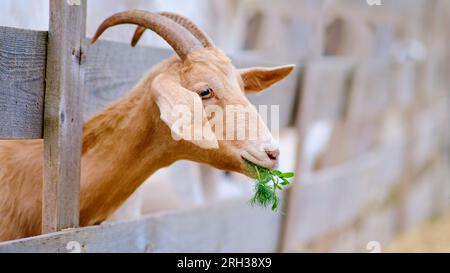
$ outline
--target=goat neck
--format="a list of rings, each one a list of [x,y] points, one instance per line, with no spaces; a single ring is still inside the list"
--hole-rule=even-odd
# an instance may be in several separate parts
[[[89,120],[84,127],[83,136],[81,194],[80,224],[84,226],[103,221],[111,214],[153,173],[160,168],[171,164],[176,160],[175,153],[169,152],[177,146],[170,136],[170,129],[163,125],[159,117],[159,110],[148,92],[152,79],[151,75],[136,85],[129,95],[115,103]]]

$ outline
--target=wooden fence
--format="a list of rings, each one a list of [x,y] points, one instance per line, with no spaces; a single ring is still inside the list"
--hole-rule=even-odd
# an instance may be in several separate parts
[[[281,105],[281,130],[293,132],[296,145],[293,161],[298,175],[293,186],[284,197],[286,215],[249,207],[244,197],[174,212],[146,216],[137,220],[104,224],[78,229],[79,201],[79,170],[82,121],[127,92],[150,67],[173,54],[171,50],[144,47],[130,48],[128,44],[100,41],[92,46],[84,36],[86,2],[50,0],[50,26],[47,32],[0,27],[0,139],[44,139],[45,150],[43,219],[44,235],[0,243],[0,252],[144,252],[240,251],[244,252],[365,250],[368,241],[387,242],[405,227],[426,219],[448,207],[445,167],[447,155],[441,151],[448,148],[448,136],[440,126],[448,121],[448,94],[442,84],[415,76],[421,68],[438,65],[434,61],[443,56],[435,53],[425,65],[395,62],[391,59],[371,61],[345,57],[322,57],[322,46],[317,46],[309,58],[298,62],[298,72],[263,95],[251,98],[253,103]],[[274,65],[278,63],[244,53],[231,56],[236,66]],[[326,36],[330,20],[319,23],[321,35]],[[323,144],[310,145],[316,136],[314,132],[322,132]],[[431,198],[440,202],[430,202],[418,212],[418,204]],[[314,44],[328,41],[314,33]],[[430,93],[443,95],[437,99]],[[342,236],[353,240],[341,240]]]
[[[272,215],[265,211],[249,208],[246,201],[242,199],[235,202],[225,203],[216,207],[146,218],[135,222],[111,224],[86,228],[78,228],[79,202],[79,173],[81,125],[83,120],[124,94],[154,65],[174,54],[171,50],[141,47],[133,49],[126,44],[101,41],[91,47],[89,39],[82,37],[86,4],[83,0],[80,5],[69,5],[66,1],[52,0],[50,4],[51,16],[49,33],[45,32],[0,27],[2,77],[0,93],[0,138],[5,139],[35,139],[44,138],[45,154],[45,179],[43,224],[45,235],[1,244],[0,252],[37,252],[56,251],[67,252],[66,245],[71,241],[80,241],[83,251],[188,251],[193,249],[207,251],[233,251],[238,247],[243,251],[272,251],[276,249],[281,220],[280,215]],[[275,104],[280,100],[287,100],[292,109],[296,76],[277,87],[291,96],[273,97]],[[239,222],[241,217],[247,219],[250,224],[245,231],[227,228]],[[189,236],[189,242],[176,241],[173,234],[187,233],[198,237]],[[241,61],[240,65],[266,65],[265,61],[251,60]],[[260,243],[253,231],[262,226],[266,227],[258,236],[264,236],[265,240]],[[281,119],[281,126],[287,126],[291,118],[289,114]],[[257,244],[242,246],[243,238]]]

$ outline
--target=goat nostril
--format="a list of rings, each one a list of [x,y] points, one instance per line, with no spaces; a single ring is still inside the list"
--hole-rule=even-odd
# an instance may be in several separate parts
[[[277,149],[275,150],[266,150],[266,153],[271,160],[277,160],[277,159],[279,155],[279,150]]]

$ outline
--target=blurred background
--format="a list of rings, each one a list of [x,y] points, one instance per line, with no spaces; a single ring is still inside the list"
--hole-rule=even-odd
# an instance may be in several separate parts
[[[281,170],[297,172],[294,182],[283,198],[283,213],[274,213],[269,210],[245,210],[254,187],[249,179],[236,174],[226,173],[190,162],[179,162],[154,174],[109,221],[125,221],[151,215],[159,215],[220,205],[225,202],[239,203],[243,209],[230,229],[246,229],[247,213],[257,213],[258,217],[265,219],[264,235],[270,244],[257,244],[250,238],[243,238],[233,251],[339,252],[398,251],[450,251],[450,136],[449,131],[450,87],[450,31],[450,0],[278,0],[88,0],[87,37],[91,37],[101,21],[115,12],[131,9],[143,9],[151,11],[173,11],[189,17],[210,35],[215,44],[229,54],[237,66],[293,63],[297,65],[296,73],[281,84],[259,96],[251,97],[252,102],[261,105],[280,105],[280,120]],[[0,5],[0,25],[39,30],[48,30],[48,0],[1,0]],[[133,25],[109,29],[102,39],[129,43],[134,29]],[[147,31],[139,45],[169,49],[160,38]]]

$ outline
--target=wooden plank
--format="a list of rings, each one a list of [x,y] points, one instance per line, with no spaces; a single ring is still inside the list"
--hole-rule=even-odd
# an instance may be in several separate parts
[[[356,219],[369,208],[381,207],[386,204],[393,190],[398,187],[402,173],[400,161],[403,155],[393,156],[389,147],[379,147],[359,157],[338,166],[302,175],[301,184],[296,184],[297,190],[290,195],[289,228],[289,237],[284,246],[284,251],[297,251],[306,243],[318,239],[332,231],[344,227]]]
[[[378,60],[359,64],[355,71],[349,103],[348,110],[349,119],[354,120],[361,120],[370,117],[378,116],[385,111],[388,107],[393,105],[396,92],[393,64],[390,62],[383,60]]]
[[[276,248],[282,215],[260,208],[253,208],[248,205],[246,198],[237,198],[205,207],[159,215],[148,216],[142,219],[133,221],[110,223],[97,226],[67,230],[51,234],[47,234],[35,237],[0,243],[0,253],[13,252],[69,252],[72,246],[79,244],[81,252],[274,252]]]
[[[284,251],[288,249],[290,244],[291,238],[294,238],[297,231],[294,223],[297,217],[297,213],[293,213],[296,209],[297,198],[300,185],[298,181],[303,181],[303,177],[297,174],[303,174],[310,171],[313,165],[314,158],[304,158],[304,148],[306,136],[314,125],[319,121],[328,126],[345,116],[346,103],[346,99],[352,72],[354,67],[354,63],[350,58],[330,57],[310,61],[306,66],[299,102],[300,102],[295,122],[299,138],[295,149],[297,154],[295,171],[297,175],[294,180],[293,184],[286,193],[286,199],[285,210],[287,211],[280,246],[280,251]]]
[[[173,50],[160,48],[140,47],[132,48],[129,44],[116,42],[103,41],[99,41],[94,44],[89,46],[86,53],[86,58],[83,64],[83,69],[85,73],[85,88],[86,92],[85,101],[85,118],[89,117],[109,104],[119,98],[125,95],[144,75],[148,71],[155,65],[174,54]],[[85,43],[90,44],[90,38]]]
[[[44,173],[42,229],[43,233],[54,232],[66,228],[77,227],[79,223],[79,192],[82,122],[83,85],[82,72],[79,64],[83,53],[82,45],[85,34],[86,1],[70,1],[50,0],[50,17],[48,41],[47,56],[46,85],[44,120]]]
[[[306,131],[311,124],[320,120],[328,120],[332,121],[341,119],[345,113],[346,105],[346,98],[354,65],[352,59],[336,57],[328,57],[313,61],[307,65],[303,88],[302,101],[302,105],[297,117],[298,125],[302,127]]]
[[[27,30],[5,27],[0,27],[0,139],[33,139],[42,137],[42,129],[44,105],[44,100],[46,52],[47,32]]]
[[[45,83],[46,44],[47,40],[47,32],[42,32],[0,27],[0,80],[0,126],[0,138],[42,138],[43,102]],[[84,73],[85,86],[84,115],[85,119],[127,93],[142,76],[155,65],[174,54],[171,49],[144,47],[131,48],[128,44],[108,41],[99,41],[94,45],[87,47],[82,57],[82,66]],[[250,101],[257,105],[280,105],[280,129],[292,123],[292,115],[295,104],[297,77],[298,73],[294,73],[262,94],[249,96]],[[249,53],[245,53],[230,57],[237,67],[266,66],[273,66],[279,65],[283,63],[265,60],[260,56]],[[91,40],[85,40],[85,44],[89,44]],[[301,71],[299,66],[297,72]]]

